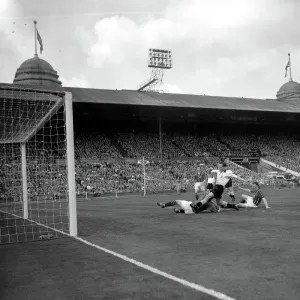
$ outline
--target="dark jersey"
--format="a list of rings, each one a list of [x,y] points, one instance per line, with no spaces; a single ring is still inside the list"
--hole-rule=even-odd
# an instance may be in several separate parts
[[[261,190],[260,189],[256,191],[253,197],[253,203],[257,206],[259,205],[264,197],[264,196]]]
[[[197,173],[195,177],[195,182],[201,182],[205,181],[206,177],[205,173],[203,172],[199,173]]]

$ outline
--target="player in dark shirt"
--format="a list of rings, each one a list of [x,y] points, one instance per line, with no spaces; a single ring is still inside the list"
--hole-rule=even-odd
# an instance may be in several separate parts
[[[249,189],[239,188],[242,190],[249,192],[253,194],[253,197],[246,195],[242,195],[242,199],[241,202],[236,206],[243,208],[255,208],[259,206],[262,201],[263,201],[266,208],[267,209],[269,209],[270,208],[264,195],[261,190],[261,188],[258,182],[254,182],[253,184],[253,188],[251,190]]]

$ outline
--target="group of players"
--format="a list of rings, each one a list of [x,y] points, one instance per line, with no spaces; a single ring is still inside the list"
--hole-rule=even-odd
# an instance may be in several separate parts
[[[240,203],[234,205],[235,198],[232,181],[233,178],[243,182],[248,183],[248,181],[234,174],[229,168],[229,160],[227,157],[226,159],[222,159],[217,169],[210,168],[206,169],[206,172],[201,172],[200,166],[196,175],[195,192],[196,201],[195,202],[183,200],[177,200],[164,203],[158,203],[156,204],[162,208],[170,206],[178,206],[180,207],[173,210],[177,213],[194,214],[206,211],[215,212],[220,212],[222,208],[239,210],[239,208],[255,208],[259,206],[262,201],[267,209],[270,208],[265,197],[262,192],[258,182],[252,182],[252,190],[248,189],[240,188],[240,189],[253,194],[253,196],[243,194]],[[222,197],[225,189],[232,200],[232,203],[222,200]],[[206,159],[206,166],[208,163]]]

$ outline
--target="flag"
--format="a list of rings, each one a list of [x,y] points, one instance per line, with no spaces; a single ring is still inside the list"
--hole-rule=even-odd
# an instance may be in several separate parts
[[[35,30],[37,31],[37,39],[40,45],[40,52],[42,55],[43,48],[43,44],[42,39],[38,31],[39,30]]]
[[[287,77],[287,71],[290,66],[290,60],[289,60],[285,68],[285,77]]]

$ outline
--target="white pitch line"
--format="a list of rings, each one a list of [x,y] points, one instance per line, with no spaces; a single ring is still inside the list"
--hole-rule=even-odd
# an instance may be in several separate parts
[[[208,289],[198,284],[190,282],[186,280],[177,277],[160,270],[143,263],[130,258],[124,255],[118,253],[99,246],[90,242],[79,237],[75,237],[75,239],[85,244],[95,248],[104,252],[110,254],[123,260],[133,264],[139,267],[155,274],[158,275],[162,276],[170,280],[180,283],[180,284],[195,290],[206,294],[215,297],[216,299],[223,300],[236,300],[224,294],[211,289]]]
[[[232,298],[222,293],[216,291],[212,289],[208,289],[203,286],[177,277],[146,264],[143,263],[118,253],[102,247],[92,243],[79,237],[74,237],[67,233],[45,225],[29,219],[28,220],[34,223],[44,227],[60,233],[68,236],[74,239],[87,245],[95,248],[104,252],[112,255],[137,266],[143,269],[171,280],[181,284],[182,285],[214,297],[220,300],[237,300],[234,298]],[[0,210],[0,212],[6,213],[19,218],[24,218],[17,215]]]

